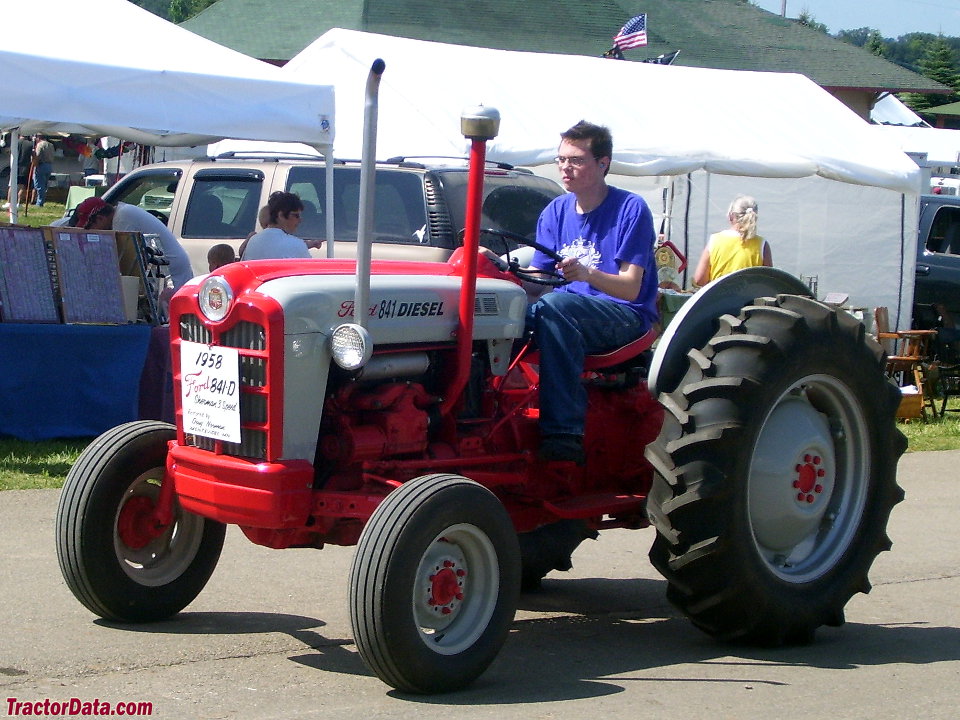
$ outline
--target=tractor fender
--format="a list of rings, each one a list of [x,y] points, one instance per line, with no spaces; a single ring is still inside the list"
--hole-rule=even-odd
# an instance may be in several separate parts
[[[742,269],[719,278],[707,284],[682,306],[657,343],[648,377],[648,385],[655,398],[662,393],[675,391],[688,367],[687,354],[690,349],[702,347],[716,332],[716,319],[725,314],[738,315],[741,308],[760,297],[773,297],[783,294],[813,297],[808,286],[796,277],[779,269],[761,266]]]

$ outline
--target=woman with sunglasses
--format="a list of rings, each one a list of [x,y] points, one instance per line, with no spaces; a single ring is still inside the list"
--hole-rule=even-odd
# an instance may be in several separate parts
[[[297,194],[277,190],[269,196],[268,203],[261,217],[266,220],[264,229],[250,237],[241,248],[241,260],[249,260],[284,258],[311,258],[306,242],[295,234],[301,220],[304,205]]]

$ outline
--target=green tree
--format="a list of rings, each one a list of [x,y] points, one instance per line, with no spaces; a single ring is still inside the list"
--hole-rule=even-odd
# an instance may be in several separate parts
[[[867,41],[864,46],[871,53],[879,57],[886,57],[886,43],[877,30],[871,30],[868,37]]]
[[[168,17],[172,23],[179,23],[189,18],[192,14],[192,0],[171,0],[168,12]]]
[[[872,28],[864,27],[852,30],[840,30],[835,35],[836,38],[847,43],[860,47],[864,47],[869,39],[872,32],[876,32]]]
[[[923,57],[919,60],[919,71],[926,77],[941,83],[951,88],[954,92],[951,96],[908,93],[900,98],[917,113],[935,106],[956,101],[958,97],[957,93],[960,88],[960,75],[957,70],[957,56],[951,44],[942,36],[938,36],[935,40],[926,47]]]
[[[820,32],[825,33],[829,32],[827,27],[825,24],[818,22],[808,9],[804,8],[798,16],[797,21],[799,24]]]
[[[168,12],[168,19],[172,22],[177,23],[181,23],[189,19],[205,9],[217,0],[171,0]]]

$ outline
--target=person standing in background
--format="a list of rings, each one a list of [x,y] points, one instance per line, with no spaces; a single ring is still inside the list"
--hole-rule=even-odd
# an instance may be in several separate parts
[[[756,234],[758,214],[757,201],[749,196],[738,196],[731,204],[728,210],[729,229],[712,234],[700,258],[694,277],[695,285],[702,286],[713,280],[743,268],[761,266],[772,266],[772,255],[768,243],[761,237]]]
[[[94,141],[88,139],[80,151],[80,165],[82,174],[85,178],[90,175],[100,173],[100,161],[95,154],[97,147]]]
[[[36,164],[34,169],[33,180],[36,192],[36,206],[43,206],[45,202],[48,184],[53,168],[54,147],[43,135],[35,135],[34,155]]]
[[[20,136],[17,151],[18,155],[17,176],[17,203],[22,207],[27,200],[26,190],[27,188],[34,146],[32,140],[28,137]],[[7,202],[3,204],[2,209],[7,210],[13,201],[12,194],[8,190],[8,195]]]

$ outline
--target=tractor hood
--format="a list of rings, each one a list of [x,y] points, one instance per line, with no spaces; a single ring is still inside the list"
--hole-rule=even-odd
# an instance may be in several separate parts
[[[448,263],[376,261],[372,265],[369,303],[363,311],[366,326],[376,344],[395,344],[452,342],[456,337],[461,284],[459,252]],[[341,324],[359,322],[355,301],[355,262],[351,260],[277,260],[234,263],[219,271],[232,289],[235,303],[243,303],[257,296],[270,297],[283,308],[284,332],[287,336],[314,333],[328,335]],[[481,340],[519,337],[522,333],[527,302],[524,290],[508,278],[478,277],[473,339]],[[187,293],[197,288],[192,283],[181,291]]]

